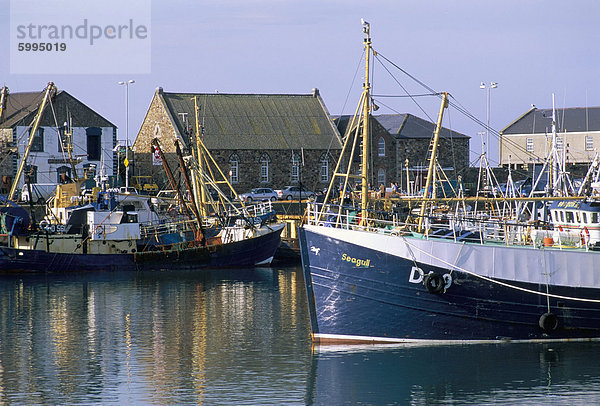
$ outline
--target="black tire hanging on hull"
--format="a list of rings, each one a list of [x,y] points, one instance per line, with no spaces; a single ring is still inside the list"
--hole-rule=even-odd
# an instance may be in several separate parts
[[[424,285],[430,293],[434,293],[435,294],[444,292],[443,291],[446,283],[443,277],[436,273],[430,273],[425,275],[423,281]]]
[[[545,332],[550,333],[556,331],[559,325],[558,317],[552,313],[548,312],[541,315],[538,323],[540,328]]]

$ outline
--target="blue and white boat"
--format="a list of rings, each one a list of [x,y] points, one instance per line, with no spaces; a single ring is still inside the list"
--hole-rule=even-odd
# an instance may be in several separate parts
[[[510,340],[595,339],[600,337],[600,252],[583,248],[547,247],[543,245],[509,245],[499,242],[480,241],[479,233],[468,233],[469,238],[460,235],[440,236],[398,232],[380,220],[378,228],[349,225],[329,227],[312,222],[300,230],[301,251],[308,294],[313,340],[320,342],[406,342],[425,341],[442,342],[481,342]],[[314,211],[312,219],[319,215]]]
[[[367,177],[363,174],[360,208],[345,207],[343,199],[335,205],[326,198],[323,204],[309,203],[307,222],[300,230],[300,243],[313,340],[318,343],[473,343],[509,341],[600,340],[600,254],[595,231],[599,228],[596,202],[558,203],[550,209],[557,226],[536,229],[533,224],[514,222],[487,224],[480,222],[476,227],[460,228],[457,221],[436,229],[428,223],[422,208],[417,224],[402,224],[393,213],[372,215],[368,208]],[[352,137],[362,137],[362,168],[368,168],[368,115],[370,110],[369,81],[369,56],[372,51],[368,23],[364,23],[367,68],[360,108],[362,124],[348,126],[356,129],[355,134],[347,133],[340,160],[347,154],[346,145],[360,145]],[[444,96],[433,141],[432,162],[435,158],[437,138],[446,101]],[[576,237],[562,242],[560,233],[568,226]],[[575,217],[572,222],[562,218],[561,211]],[[428,176],[424,198],[427,202],[430,185]],[[338,163],[332,185],[344,164]]]
[[[219,267],[238,267],[267,265],[271,262],[280,243],[283,224],[276,222],[274,214],[247,218],[240,217],[210,233],[208,227],[203,229],[203,237],[199,238],[195,220],[173,220],[166,222],[140,222],[137,211],[127,211],[127,204],[113,206],[112,199],[106,199],[108,207],[103,207],[101,202],[82,206],[72,210],[66,225],[51,224],[35,229],[29,228],[30,220],[26,211],[8,207],[0,208],[0,226],[3,242],[0,246],[0,273],[31,272],[76,272],[126,270]]]

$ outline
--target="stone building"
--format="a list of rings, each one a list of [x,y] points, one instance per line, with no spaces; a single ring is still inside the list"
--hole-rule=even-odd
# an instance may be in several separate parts
[[[405,114],[384,114],[371,117],[370,125],[372,134],[370,180],[371,185],[383,184],[388,185],[392,182],[396,182],[402,189],[406,191],[406,160],[408,160],[408,168],[410,179],[414,187],[420,188],[428,167],[428,152],[436,124],[410,114]],[[438,149],[438,160],[449,178],[455,178],[465,172],[469,166],[469,136],[442,127]],[[340,133],[344,133],[351,116],[342,116],[336,120]]]
[[[157,88],[132,148],[135,155],[135,175],[153,175],[160,188],[169,188],[160,160],[154,159],[151,143],[154,138],[158,139],[173,172],[178,167],[174,146],[175,138],[184,145],[184,153],[189,153],[194,137],[196,126],[195,101],[198,106],[198,118],[204,143],[239,194],[257,186],[279,188],[301,182],[306,188],[314,191],[323,189],[330,181],[341,146],[340,136],[316,88],[311,94],[234,94],[212,93],[170,93]]]
[[[111,176],[116,170],[116,161],[113,149],[116,144],[116,126],[64,90],[58,90],[53,96],[44,111],[31,149],[26,168],[27,175],[31,183],[57,184],[61,179],[74,177],[65,148],[65,130],[72,132],[73,155],[77,163],[76,168],[79,178],[83,176],[84,168],[93,165],[98,169],[104,164],[105,175]],[[30,127],[46,92],[23,92],[11,93],[4,87],[5,96],[2,100],[0,123],[0,193],[6,194],[9,190],[30,137]],[[20,189],[25,181],[22,177],[19,181]]]
[[[551,149],[552,135],[552,109],[540,109],[533,107],[500,131],[500,157],[502,166],[507,166],[509,163],[517,167],[526,167],[537,164],[541,165],[549,154]],[[600,107],[591,107],[589,108],[564,108],[556,111],[556,146],[560,155],[565,157],[566,163],[578,165],[584,173],[600,147]],[[570,164],[570,170],[575,167]]]

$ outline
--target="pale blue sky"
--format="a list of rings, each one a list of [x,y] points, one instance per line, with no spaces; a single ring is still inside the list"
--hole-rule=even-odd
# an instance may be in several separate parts
[[[370,22],[374,48],[435,90],[450,92],[461,105],[485,123],[486,119],[486,91],[479,89],[480,82],[498,81],[499,86],[491,92],[491,126],[498,131],[534,105],[541,108],[551,107],[552,93],[556,94],[557,107],[599,106],[600,31],[596,28],[600,13],[600,2],[589,0],[562,1],[522,0],[483,1],[419,0],[397,1],[313,0],[295,1],[273,0],[152,0],[152,62],[150,74],[86,75],[10,75],[7,57],[0,60],[0,84],[6,84],[12,92],[40,90],[50,81],[77,97],[118,126],[120,139],[125,139],[125,89],[116,81],[133,79],[137,82],[130,87],[130,141],[138,131],[156,86],[172,92],[291,93],[309,93],[313,87],[318,87],[331,114],[352,113],[360,94],[361,71],[351,88],[363,49],[360,17]],[[451,109],[444,125],[471,136],[472,159],[480,151],[479,126]],[[377,64],[374,82],[374,93],[401,94],[401,90]],[[421,110],[408,99],[382,99],[381,103],[398,112],[409,112],[425,117]],[[0,0],[0,36],[9,38],[8,0]],[[439,100],[418,99],[428,113],[434,119],[439,109]],[[405,77],[397,75],[401,82],[417,93],[423,93]],[[496,142],[491,149],[491,162],[498,162]],[[0,42],[3,55],[9,55],[8,40]],[[377,113],[391,112],[383,106]]]

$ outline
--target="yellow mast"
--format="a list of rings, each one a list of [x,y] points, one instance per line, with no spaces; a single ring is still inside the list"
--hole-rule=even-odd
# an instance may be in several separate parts
[[[200,187],[197,188],[198,194],[197,198],[199,200],[197,205],[200,211],[200,215],[203,217],[207,217],[206,206],[206,200],[207,202],[205,184],[203,179],[204,173],[204,161],[202,151],[202,145],[201,136],[202,132],[200,127],[199,118],[199,109],[197,101],[197,96],[194,96],[195,111],[196,131],[196,146],[197,152],[198,176],[195,177],[196,185]]]
[[[433,138],[430,150],[430,159],[424,194],[423,199],[429,199],[429,190],[431,186],[435,189],[435,184],[434,179],[435,173],[434,173],[437,160],[437,151],[440,131],[441,129],[444,110],[448,105],[448,92],[442,92],[443,97]],[[423,222],[426,206],[426,200],[424,200],[420,210],[419,219],[419,232],[422,232]],[[432,194],[435,198],[435,193]]]
[[[370,108],[370,83],[369,79],[371,46],[370,29],[370,24],[362,19],[363,27],[363,31],[366,35],[364,40],[365,48],[365,78],[363,86],[363,122],[362,145],[362,164],[361,179],[362,183],[361,204],[361,225],[366,225],[368,200],[368,180],[369,168],[370,146],[369,120]]]
[[[29,141],[27,145],[23,155],[8,196],[7,195],[8,200],[13,200],[15,196],[19,181],[22,174],[35,137],[43,112],[50,97],[51,92],[57,90],[53,82],[49,82],[47,86],[45,94],[42,102],[38,111],[32,128],[31,128]]]

